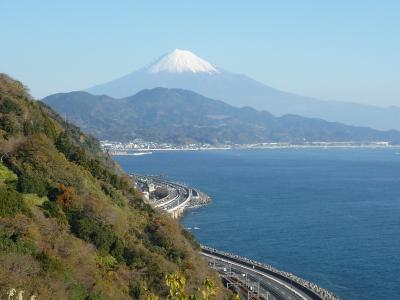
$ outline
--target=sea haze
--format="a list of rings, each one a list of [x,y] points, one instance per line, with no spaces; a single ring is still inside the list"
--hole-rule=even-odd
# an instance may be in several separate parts
[[[186,213],[182,221],[184,226],[191,229],[201,243],[223,250],[235,253],[267,263],[315,282],[339,295],[343,299],[397,299],[400,294],[400,237],[400,150],[392,149],[282,149],[276,150],[185,152],[159,152],[143,156],[122,156],[116,158],[125,170],[146,174],[163,174],[169,178],[190,184],[209,194],[214,199],[211,205]]]

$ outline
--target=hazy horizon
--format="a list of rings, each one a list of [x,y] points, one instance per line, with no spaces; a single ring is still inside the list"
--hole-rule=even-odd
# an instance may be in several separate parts
[[[216,3],[205,1],[200,4],[186,4],[176,1],[165,3],[152,2],[145,4],[132,3],[124,1],[115,5],[102,3],[70,1],[62,4],[42,0],[40,3],[10,2],[0,4],[0,24],[4,29],[3,40],[14,40],[1,46],[0,53],[3,58],[0,62],[0,70],[26,83],[35,97],[41,98],[53,93],[84,89],[116,78],[137,70],[176,48],[187,49],[219,67],[235,73],[244,74],[277,89],[321,99],[361,103],[382,106],[400,106],[400,67],[399,50],[400,21],[397,16],[400,6],[397,1],[383,1],[378,3],[371,1],[336,1],[332,3],[318,3],[310,1],[277,3],[260,1],[239,4],[223,1]]]

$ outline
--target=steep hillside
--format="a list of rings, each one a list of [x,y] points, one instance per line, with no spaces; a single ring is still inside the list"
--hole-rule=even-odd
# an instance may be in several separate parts
[[[21,83],[13,80],[4,74],[0,75],[0,299],[5,298],[5,292],[13,288],[24,290],[26,296],[36,295],[38,299],[129,299],[145,298],[149,292],[159,295],[166,295],[167,291],[163,275],[178,270],[182,271],[189,280],[188,292],[193,292],[207,276],[218,282],[197,254],[198,245],[190,234],[182,229],[179,224],[143,202],[140,194],[132,186],[131,179],[121,171],[109,157],[103,155],[96,140],[84,134],[76,127],[67,123],[48,107],[32,100]],[[220,288],[219,297],[225,292]]]
[[[101,139],[116,140],[125,140],[140,138],[150,141],[165,142],[180,144],[191,143],[205,143],[218,144],[230,142],[237,143],[274,142],[288,142],[300,144],[306,142],[319,141],[354,141],[358,142],[387,141],[396,144],[400,143],[400,132],[394,130],[385,132],[362,127],[358,127],[292,115],[285,115],[281,117],[276,117],[265,111],[258,111],[249,107],[239,108],[231,106],[223,102],[207,98],[190,91],[178,89],[155,88],[150,90],[144,90],[131,97],[116,99],[106,96],[97,96],[82,92],[76,92],[61,94],[57,94],[47,97],[43,101],[86,131]]]

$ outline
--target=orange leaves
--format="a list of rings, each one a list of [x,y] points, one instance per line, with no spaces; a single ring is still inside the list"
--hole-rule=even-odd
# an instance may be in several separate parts
[[[74,188],[72,187],[65,186],[65,185],[61,183],[59,184],[58,185],[58,194],[56,197],[56,202],[64,209],[69,209],[73,207],[74,201],[76,196],[76,192]]]

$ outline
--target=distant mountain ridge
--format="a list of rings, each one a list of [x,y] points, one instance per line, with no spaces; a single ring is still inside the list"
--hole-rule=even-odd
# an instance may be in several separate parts
[[[294,114],[309,117],[321,118],[326,120],[339,122],[351,125],[365,126],[383,130],[394,129],[400,129],[400,107],[390,107],[386,108],[348,102],[326,101],[320,100],[310,97],[306,97],[278,90],[257,81],[246,76],[232,73],[219,68],[194,54],[189,51],[176,49],[146,67],[122,77],[103,84],[97,85],[86,90],[90,93],[99,95],[103,94],[118,98],[130,96],[144,89],[159,87],[187,89],[213,99],[218,99],[237,107],[250,106],[260,110],[266,110],[278,116],[286,114]]]
[[[240,144],[262,142],[285,142],[296,143],[328,141],[355,141],[360,142],[383,141],[389,141],[396,144],[400,143],[400,132],[392,130],[384,132],[368,128],[350,126],[338,123],[329,122],[319,119],[306,118],[294,115],[285,115],[281,117],[277,117],[265,111],[258,111],[249,107],[238,108],[217,100],[211,99],[190,91],[178,89],[155,88],[148,90],[144,90],[132,96],[120,99],[115,99],[104,95],[98,96],[83,92],[74,92],[51,95],[43,99],[44,102],[88,132],[101,139],[125,141],[140,138],[148,141],[165,142],[178,144],[197,143],[208,143],[213,144],[236,143]]]

